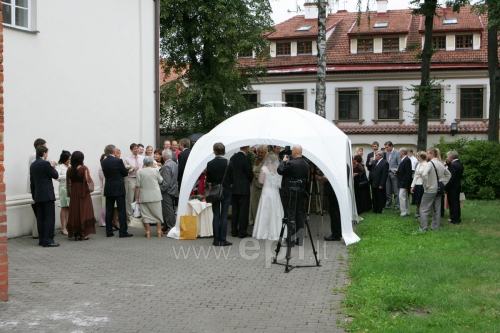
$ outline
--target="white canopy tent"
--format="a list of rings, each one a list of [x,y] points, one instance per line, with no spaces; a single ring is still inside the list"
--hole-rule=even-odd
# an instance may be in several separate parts
[[[353,232],[352,220],[357,217],[353,190],[351,147],[349,138],[333,124],[325,119],[313,113],[299,109],[287,107],[262,107],[240,113],[224,121],[197,141],[191,152],[184,172],[182,184],[179,195],[179,202],[176,225],[169,233],[168,237],[179,238],[180,230],[180,216],[187,215],[189,195],[197,179],[204,169],[209,161],[214,158],[213,149],[213,143],[222,142],[226,148],[226,154],[228,158],[242,146],[261,144],[282,146],[300,144],[303,149],[303,154],[320,168],[329,180],[337,196],[341,213],[342,235],[347,245],[357,242],[361,239]]]

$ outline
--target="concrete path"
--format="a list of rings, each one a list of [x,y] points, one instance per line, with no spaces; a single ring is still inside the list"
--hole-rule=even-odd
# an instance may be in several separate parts
[[[142,230],[130,229],[135,237],[124,239],[105,237],[104,228],[98,228],[98,235],[91,235],[88,241],[76,242],[58,234],[55,240],[62,245],[58,248],[42,248],[30,236],[8,240],[10,301],[0,304],[0,332],[150,332],[345,332],[337,326],[343,319],[339,312],[342,295],[333,292],[333,288],[340,289],[344,285],[347,253],[344,242],[324,242],[323,237],[327,231],[317,236],[316,225],[320,220],[312,215],[311,220],[313,236],[322,264],[320,268],[298,268],[285,275],[283,266],[270,264],[275,246],[270,242],[227,237],[234,244],[230,247],[212,247],[212,238],[184,241],[163,237],[146,239]],[[291,264],[315,264],[310,242],[307,238],[304,248],[293,247]],[[324,216],[325,229],[329,230],[329,215]]]

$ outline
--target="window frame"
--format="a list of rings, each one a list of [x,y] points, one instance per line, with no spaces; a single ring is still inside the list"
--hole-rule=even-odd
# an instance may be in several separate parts
[[[361,125],[364,121],[363,116],[363,100],[362,96],[363,92],[363,87],[343,87],[341,88],[335,88],[335,117],[333,121],[336,124],[340,123],[357,122]],[[358,119],[348,118],[350,119],[340,119],[340,96],[342,92],[346,92],[349,91],[358,91]]]
[[[431,37],[433,38],[432,42],[433,46],[433,49],[438,50],[446,50],[446,35],[439,35]],[[440,48],[439,45],[439,39],[443,39],[443,48]]]
[[[252,108],[256,108],[260,106],[261,105],[260,100],[260,90],[252,90],[242,93],[242,94],[246,99],[249,104],[252,105],[252,103],[248,100],[247,96],[254,95],[256,95],[256,105]],[[252,109],[251,107],[250,109]]]
[[[291,56],[291,42],[277,42],[276,45],[276,55],[279,56]],[[280,46],[283,46],[283,49],[286,45],[288,45],[288,53],[281,53],[280,55]],[[281,51],[283,51],[282,49]]]
[[[372,38],[360,38],[358,39],[357,40],[357,53],[373,53],[374,51],[374,39]],[[371,50],[366,50],[366,43],[364,42],[371,42]],[[363,50],[360,51],[360,41],[363,41]]]
[[[455,49],[458,50],[473,50],[474,44],[474,38],[472,34],[465,34],[461,35],[455,35]],[[459,40],[465,38],[467,38],[465,37],[470,38],[470,47],[458,47]],[[464,45],[466,44],[464,40]]]
[[[312,55],[313,51],[313,42],[312,40],[308,40],[302,41],[304,40],[301,40],[297,41],[297,55]],[[300,44],[304,44],[305,45],[306,43],[310,45],[310,52],[302,53],[301,53],[302,51],[300,45]],[[307,52],[307,48],[306,46],[306,50]]]
[[[381,86],[374,88],[374,97],[375,101],[374,104],[374,118],[372,121],[376,124],[379,122],[396,122],[403,123],[405,120],[403,116],[403,110],[402,106],[403,102],[403,86]],[[379,118],[379,91],[385,91],[388,90],[399,91],[398,106],[398,118]]]
[[[382,51],[383,53],[398,52],[400,51],[400,38],[398,37],[383,37],[382,40]],[[392,47],[393,45],[392,40],[397,41],[397,48],[395,49],[390,49],[386,50],[385,47],[385,41],[387,41],[387,40],[391,41],[390,46]]]
[[[428,118],[428,121],[438,121],[442,124],[444,124],[446,120],[444,116],[445,100],[444,98],[445,94],[446,87],[443,85],[439,85],[435,86],[432,86],[431,90],[441,90],[441,95],[440,112],[440,116],[436,118]],[[417,103],[415,106],[415,114],[418,115],[419,110],[419,106]]]
[[[11,3],[6,3],[2,0],[2,14],[4,15],[4,19],[2,23],[4,27],[20,30],[28,32],[37,32],[36,29],[36,0],[27,0],[27,7],[17,6],[15,0],[11,0]],[[27,12],[27,27],[21,26],[16,24],[15,20],[16,14],[16,8],[24,8]],[[5,7],[8,6],[11,8],[11,23],[5,23],[5,14],[6,16]]]
[[[457,85],[457,114],[456,112],[457,117],[455,120],[458,124],[461,121],[481,121],[486,122],[488,121],[487,114],[487,85]],[[481,117],[462,117],[462,89],[482,89],[482,113]]]
[[[304,97],[304,106],[300,109],[307,110],[307,89],[284,89],[286,90],[282,90],[282,101],[286,102],[286,94],[293,93],[303,93]],[[295,107],[297,106],[292,106],[288,104],[287,104],[284,106],[291,107]]]

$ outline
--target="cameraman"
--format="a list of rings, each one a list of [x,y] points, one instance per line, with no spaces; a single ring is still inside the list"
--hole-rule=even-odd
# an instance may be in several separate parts
[[[298,236],[297,241],[298,246],[303,246],[304,230],[304,219],[303,200],[305,196],[305,189],[307,181],[309,166],[307,162],[302,157],[302,147],[297,144],[292,147],[292,157],[285,155],[277,170],[278,174],[283,175],[281,187],[282,201],[284,212],[284,217],[290,219],[287,221],[295,221],[295,234]],[[290,199],[292,194],[290,190],[290,181],[298,181],[297,185],[298,189],[296,198],[295,211],[290,211],[290,206],[294,207],[294,204],[290,205]],[[289,230],[293,233],[294,230]]]

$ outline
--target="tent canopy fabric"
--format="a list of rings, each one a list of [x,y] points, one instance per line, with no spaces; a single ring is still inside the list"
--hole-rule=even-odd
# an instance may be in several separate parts
[[[356,215],[353,189],[350,144],[348,137],[332,123],[321,117],[308,111],[287,107],[261,107],[240,113],[224,121],[197,141],[190,154],[184,171],[182,185],[179,195],[179,201],[176,225],[167,236],[174,238],[179,238],[180,230],[180,216],[187,215],[189,195],[197,179],[206,167],[207,163],[214,158],[213,145],[218,142],[222,142],[226,148],[226,158],[230,158],[240,147],[263,144],[267,145],[292,146],[299,143],[302,147],[303,154],[320,168],[329,180],[337,196],[341,213],[342,235],[347,245],[357,242],[361,239],[353,232],[352,221]]]

